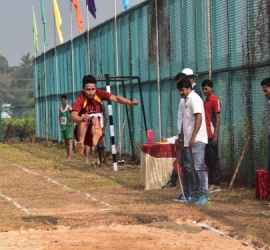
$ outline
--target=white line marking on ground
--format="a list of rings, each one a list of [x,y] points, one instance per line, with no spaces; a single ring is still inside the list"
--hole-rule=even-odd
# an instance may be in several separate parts
[[[204,228],[206,228],[215,232],[226,238],[233,240],[239,241],[240,242],[245,246],[249,246],[257,250],[261,250],[261,248],[258,248],[252,245],[250,245],[246,243],[233,238],[218,230],[206,224],[202,223],[197,223],[196,225],[200,226]]]
[[[29,211],[25,208],[21,206],[21,205],[16,202],[11,198],[7,196],[0,192],[0,196],[11,202],[19,209],[23,211],[28,214],[34,215],[36,214]]]
[[[103,205],[110,207],[110,204],[106,203],[107,202],[100,201],[97,199],[93,197],[91,197],[91,195],[87,193],[83,193],[79,190],[75,190],[69,187],[54,180],[47,176],[43,175],[33,172],[30,170],[26,168],[16,164],[10,162],[6,160],[2,160],[4,161],[11,165],[15,166],[23,170],[28,173],[33,175],[40,176],[44,177],[46,180],[55,184],[61,186],[66,190],[74,191],[78,194],[81,195],[85,195],[87,199],[89,199],[93,201],[94,202],[98,202],[98,201]]]

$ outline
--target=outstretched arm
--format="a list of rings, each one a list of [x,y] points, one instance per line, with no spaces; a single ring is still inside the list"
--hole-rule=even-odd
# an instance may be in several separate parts
[[[134,106],[138,105],[138,101],[135,99],[134,99],[131,101],[125,98],[124,97],[111,95],[110,100],[120,104],[131,105],[129,106]]]

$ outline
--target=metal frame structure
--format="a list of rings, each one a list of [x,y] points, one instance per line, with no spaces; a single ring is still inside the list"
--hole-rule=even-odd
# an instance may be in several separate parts
[[[126,95],[125,86],[124,82],[128,81],[132,81],[136,80],[139,86],[140,98],[143,115],[145,129],[145,133],[147,130],[147,126],[144,105],[142,93],[142,85],[140,79],[140,77],[136,76],[111,76],[108,74],[104,74],[102,75],[96,76],[96,80],[106,82],[106,88],[109,93],[110,91],[110,82],[120,82],[122,83],[123,91],[123,95],[126,99]],[[114,139],[114,130],[110,129],[111,143],[112,147],[113,161],[115,164],[116,160],[116,154],[117,153],[113,154],[113,151],[115,152],[115,147],[114,150],[113,150],[113,146],[115,142]],[[125,104],[127,118],[129,131],[130,140],[132,143],[132,137],[130,124],[128,107]],[[134,160],[135,158],[135,154],[133,145],[131,142],[132,154]],[[113,126],[113,119],[114,118],[110,117],[110,126]],[[110,109],[109,111],[109,116],[110,114]],[[113,136],[112,138],[112,134],[113,132]]]

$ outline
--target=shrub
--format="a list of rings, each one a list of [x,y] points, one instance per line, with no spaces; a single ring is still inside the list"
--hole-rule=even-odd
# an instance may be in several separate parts
[[[35,122],[35,118],[28,118],[24,119],[10,118],[12,119],[8,119],[2,120],[2,135],[3,141],[7,141],[11,139],[17,137],[21,139],[19,140],[25,140],[25,138],[35,135],[36,127]]]

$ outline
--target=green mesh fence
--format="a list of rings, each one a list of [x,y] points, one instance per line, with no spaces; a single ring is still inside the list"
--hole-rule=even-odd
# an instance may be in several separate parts
[[[75,97],[79,94],[81,87],[81,79],[86,74],[98,75],[107,73],[111,75],[120,75],[140,76],[142,83],[142,88],[148,129],[155,130],[155,141],[159,140],[159,129],[163,136],[169,137],[177,134],[177,113],[180,97],[173,78],[179,72],[184,68],[192,68],[198,75],[195,82],[200,86],[202,81],[208,78],[209,62],[209,52],[211,48],[214,91],[221,101],[221,121],[219,139],[219,150],[223,176],[231,177],[238,163],[249,135],[251,139],[237,178],[243,183],[253,183],[255,170],[267,167],[267,103],[261,90],[260,81],[270,74],[269,41],[270,37],[269,0],[237,0],[233,1],[223,0],[210,0],[210,19],[211,41],[208,40],[208,12],[205,0],[159,0],[157,6],[153,0],[148,0],[118,15],[117,20],[117,54],[116,47],[116,36],[114,19],[109,20],[92,29],[89,34],[89,40],[86,32],[73,40]],[[58,71],[56,72],[54,50],[47,51],[45,63],[43,56],[38,57],[36,63],[37,77],[35,82],[36,86],[36,110],[43,114],[37,122],[37,136],[45,138],[45,118],[47,113],[49,129],[49,139],[58,140],[57,121],[57,109],[60,104],[60,94],[68,94],[69,104],[73,101],[72,82],[71,41],[56,48]],[[118,150],[123,153],[131,155],[131,144],[135,149],[136,157],[139,157],[142,143],[146,142],[145,132],[141,107],[130,108],[130,122],[132,138],[130,142],[128,125],[125,121],[126,111],[124,106],[120,106],[119,113],[117,104],[113,104],[113,111],[116,145],[121,141]],[[128,80],[125,84],[127,98],[135,98],[140,100],[138,83]],[[111,93],[123,95],[122,83],[112,82]],[[161,126],[159,124],[158,98],[158,68],[160,73]],[[44,66],[47,72],[47,105],[46,107]],[[158,42],[156,36],[156,8],[158,16]],[[97,86],[104,89],[106,84],[99,82]],[[88,41],[90,45],[90,56],[89,60],[87,47]],[[56,89],[56,73],[59,80]],[[107,126],[106,133],[109,139],[109,130]],[[119,58],[116,66],[116,54]],[[157,57],[161,60],[157,64]]]

